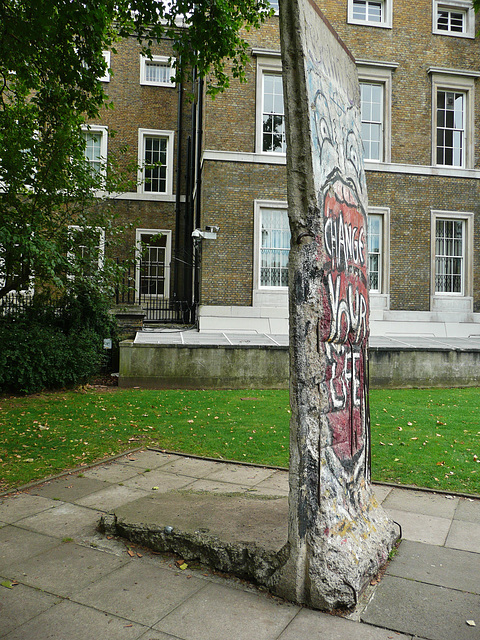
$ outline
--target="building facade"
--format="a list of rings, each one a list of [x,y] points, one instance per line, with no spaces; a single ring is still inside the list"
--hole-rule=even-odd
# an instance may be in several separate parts
[[[125,244],[142,244],[143,257],[153,265],[150,276],[136,273],[136,290],[164,300],[191,300],[197,307],[197,322],[201,331],[246,331],[279,334],[288,332],[288,255],[290,238],[287,213],[285,126],[278,15],[274,15],[259,30],[247,33],[251,52],[245,85],[232,78],[229,89],[212,99],[206,95],[201,81],[182,88],[172,84],[168,70],[169,42],[160,42],[153,60],[143,59],[134,40],[121,43],[110,59],[112,73],[107,90],[116,108],[106,111],[90,130],[106,150],[132,149],[139,166],[148,165],[136,177],[136,184],[115,199],[121,219],[138,222],[125,236]],[[472,335],[480,332],[480,102],[480,51],[475,36],[479,28],[470,0],[417,0],[413,21],[411,3],[406,0],[316,0],[317,4],[352,53],[357,63],[362,103],[362,131],[369,201],[369,266],[372,334]],[[163,284],[155,277],[164,270]]]
[[[415,5],[416,19],[411,19],[412,5],[405,0],[317,1],[318,5],[357,60],[362,102],[362,131],[369,200],[369,260],[372,334],[405,333],[468,335],[479,331],[480,291],[478,276],[480,265],[480,152],[478,136],[480,129],[480,103],[475,94],[479,87],[480,52],[475,35],[478,29],[471,2],[457,1],[421,0]],[[286,268],[289,238],[286,206],[284,121],[278,19],[274,17],[259,31],[249,36],[252,47],[247,86],[235,85],[222,96],[205,104],[201,224],[216,224],[221,228],[215,241],[203,241],[199,320],[201,329],[259,330],[274,333],[288,331]]]

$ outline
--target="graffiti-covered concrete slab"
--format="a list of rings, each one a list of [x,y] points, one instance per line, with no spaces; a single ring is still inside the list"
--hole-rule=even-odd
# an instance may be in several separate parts
[[[359,87],[354,60],[312,0],[282,0],[280,14],[287,121],[287,163],[289,211],[292,235],[290,258],[290,373],[292,416],[291,439],[289,530],[290,557],[284,568],[276,574],[276,591],[291,599],[319,608],[354,606],[361,591],[385,561],[398,536],[397,529],[377,503],[369,484],[369,420],[367,370],[367,345],[369,330],[369,305],[367,271],[367,197],[360,131]]]

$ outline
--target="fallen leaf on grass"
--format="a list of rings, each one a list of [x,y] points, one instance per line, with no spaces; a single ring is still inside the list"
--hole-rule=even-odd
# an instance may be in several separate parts
[[[127,549],[127,552],[130,557],[134,557],[135,555],[135,554],[131,549]]]

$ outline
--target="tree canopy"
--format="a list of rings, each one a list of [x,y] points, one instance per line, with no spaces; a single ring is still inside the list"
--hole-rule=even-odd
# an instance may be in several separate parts
[[[235,77],[243,79],[247,45],[241,34],[242,30],[258,27],[271,12],[268,0],[174,0],[169,2],[160,0],[0,0],[0,299],[10,292],[26,289],[32,277],[59,285],[65,284],[67,272],[78,269],[78,260],[71,259],[72,234],[65,232],[69,224],[93,230],[109,225],[108,216],[93,197],[96,189],[119,189],[110,172],[95,172],[85,160],[85,123],[98,114],[107,99],[99,79],[106,73],[105,50],[114,50],[119,37],[136,36],[148,56],[152,45],[158,38],[170,38],[175,57],[177,80],[181,80],[189,69],[195,66],[200,77],[207,77],[207,89],[212,95],[229,85],[225,65],[228,60]]]

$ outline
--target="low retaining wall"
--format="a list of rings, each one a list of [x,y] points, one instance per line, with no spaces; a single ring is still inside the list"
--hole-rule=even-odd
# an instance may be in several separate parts
[[[196,389],[208,388],[223,389],[240,389],[255,388],[270,389],[289,388],[289,347],[275,346],[235,346],[136,344],[130,341],[120,343],[120,367],[119,386],[161,389],[173,388]],[[480,350],[397,348],[372,347],[370,351],[370,386],[377,388],[451,387],[480,386]]]

